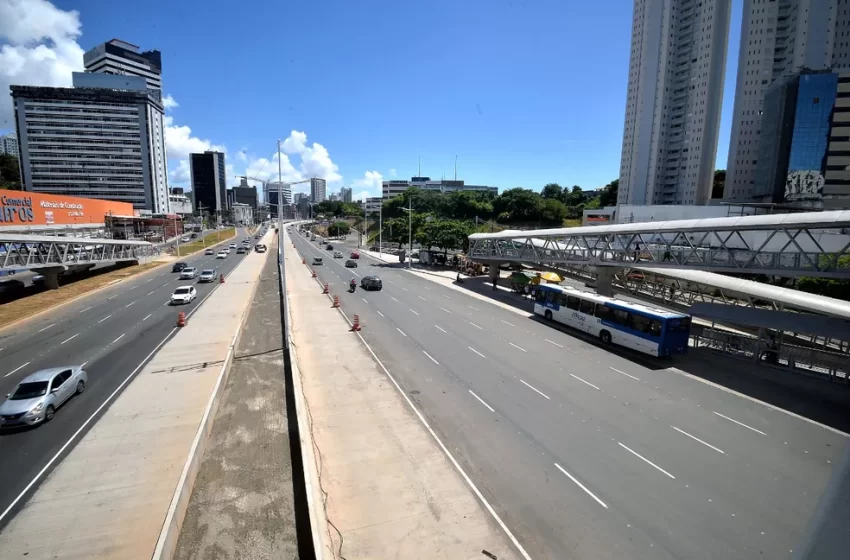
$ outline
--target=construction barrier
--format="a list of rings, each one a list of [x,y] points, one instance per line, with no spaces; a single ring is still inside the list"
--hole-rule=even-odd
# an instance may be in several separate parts
[[[332,307],[337,308],[340,306],[339,299],[339,297],[335,295],[334,297],[333,295],[333,303]]]
[[[329,286],[326,282],[323,287],[323,294],[328,294],[329,292]]]
[[[179,312],[178,314],[177,321],[177,325],[178,327],[182,327],[186,325],[186,316],[185,312]]]
[[[353,318],[353,322],[351,330],[352,331],[356,332],[361,330],[359,315],[354,315]]]

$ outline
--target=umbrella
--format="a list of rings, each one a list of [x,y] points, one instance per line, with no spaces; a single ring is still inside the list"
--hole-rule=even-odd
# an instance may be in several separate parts
[[[563,280],[561,278],[558,274],[551,272],[542,272],[539,276],[544,280],[550,283],[559,283]]]

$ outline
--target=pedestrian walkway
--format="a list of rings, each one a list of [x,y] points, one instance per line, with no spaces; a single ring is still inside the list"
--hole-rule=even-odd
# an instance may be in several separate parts
[[[188,495],[197,467],[194,452],[202,452],[208,430],[208,423],[229,365],[234,345],[268,254],[249,253],[244,259],[168,343],[164,344],[69,454],[63,459],[0,534],[0,558],[150,560],[159,545],[168,557],[173,549]]]
[[[460,475],[391,380],[337,310],[331,308],[329,298],[324,295],[293,248],[285,244],[287,284],[292,317],[292,339],[312,422],[312,433],[318,457],[321,487],[327,497],[326,512],[336,557],[350,560],[385,558],[427,558],[451,560],[469,558],[517,558],[517,553]]]
[[[277,265],[277,243],[268,250],[272,257],[267,259],[241,335],[204,454],[179,537],[175,558],[180,560],[198,558],[270,560],[299,559],[295,525],[294,501],[283,361]]]

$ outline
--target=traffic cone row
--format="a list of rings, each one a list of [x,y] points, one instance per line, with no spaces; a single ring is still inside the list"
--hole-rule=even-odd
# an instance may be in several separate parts
[[[185,312],[180,312],[178,313],[177,324],[178,327],[182,327],[186,325],[186,316]]]

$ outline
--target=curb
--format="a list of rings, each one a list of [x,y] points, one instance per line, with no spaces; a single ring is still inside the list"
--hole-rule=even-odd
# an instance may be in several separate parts
[[[122,282],[141,277],[158,270],[172,263],[169,261],[153,267],[139,274],[130,276],[126,278],[117,279],[91,291],[79,295],[73,298],[53,306],[48,307],[28,316],[19,319],[0,328],[0,334],[10,328],[19,327],[26,322],[39,317],[48,312],[54,311],[58,310],[67,305],[98,293],[105,289],[112,287]],[[234,235],[211,246],[214,247],[228,241],[237,235],[234,231]],[[205,249],[201,249],[187,255],[182,255],[180,258],[191,256]]]
[[[253,286],[246,306],[239,320],[238,327],[231,341],[211,396],[201,420],[186,461],[183,467],[180,479],[175,490],[154,551],[151,560],[170,560],[174,556],[183,523],[209,435],[211,431],[222,393],[228,378],[235,349],[239,342],[246,319],[250,311],[252,302],[259,283],[259,276]],[[263,256],[263,268],[268,257],[267,251]]]

